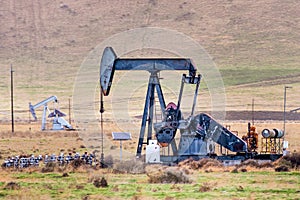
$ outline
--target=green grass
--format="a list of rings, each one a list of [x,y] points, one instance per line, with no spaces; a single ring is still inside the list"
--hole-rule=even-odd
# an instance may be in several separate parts
[[[287,77],[293,75],[299,75],[300,71],[299,67],[292,67],[288,68],[280,67],[276,67],[264,66],[256,67],[238,66],[240,67],[232,66],[228,66],[220,69],[225,86],[240,85],[240,84],[253,83],[263,81],[269,81]]]
[[[102,197],[113,199],[130,199],[138,197],[142,197],[156,199],[164,199],[167,197],[178,199],[221,199],[247,199],[251,198],[260,199],[295,199],[300,198],[300,172],[283,172],[279,173],[273,172],[248,172],[244,173],[216,172],[211,173],[195,172],[190,175],[194,182],[190,184],[148,184],[146,175],[112,174],[107,175],[106,173],[101,174],[108,180],[109,187],[105,188],[96,188],[88,177],[94,173],[100,173],[95,171],[90,174],[84,172],[78,173],[69,173],[69,177],[62,177],[62,173],[44,173],[34,172],[30,173],[22,172],[16,172],[6,175],[20,185],[20,190],[15,190],[5,189],[6,182],[0,182],[0,198],[6,198],[14,196],[22,198],[33,197],[33,199],[38,199],[42,197],[48,197],[54,199],[81,199],[89,195],[93,200]],[[200,191],[203,186],[208,186],[207,191]]]

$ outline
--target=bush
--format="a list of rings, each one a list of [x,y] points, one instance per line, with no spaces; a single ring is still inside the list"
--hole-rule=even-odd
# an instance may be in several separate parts
[[[68,173],[66,173],[66,172],[62,174],[62,177],[68,177],[69,176]]]
[[[259,167],[260,168],[274,168],[274,165],[270,162],[263,162],[265,163],[261,163]]]
[[[142,162],[134,159],[133,160],[121,161],[115,164],[114,167],[114,172],[120,173],[124,173],[137,174],[145,173],[145,163]]]
[[[179,163],[179,166],[189,166],[190,168],[195,170],[203,168],[205,169],[209,167],[223,167],[223,164],[219,161],[215,159],[207,158],[203,158],[197,161],[196,161],[191,158],[188,159]]]
[[[4,188],[4,189],[11,190],[19,190],[20,189],[20,185],[18,183],[14,182],[10,182],[6,184]]]
[[[276,173],[277,172],[288,172],[289,171],[289,167],[286,165],[281,165],[275,168]]]
[[[238,168],[236,167],[230,172],[233,173],[238,173]]]
[[[107,181],[103,176],[96,174],[97,175],[93,174],[88,180],[88,182],[93,183],[94,186],[98,188],[101,187],[108,187],[108,185]]]
[[[149,173],[148,171],[147,175],[149,178],[148,182],[151,183],[175,183],[173,184],[182,183],[191,183],[191,181],[189,177],[185,174],[184,170],[174,167],[170,167],[168,168],[160,169],[157,171],[156,171]]]
[[[57,165],[55,164],[57,163],[51,162],[50,162],[46,164],[45,167],[44,166],[41,170],[42,173],[54,172]]]
[[[261,166],[260,165],[257,160],[249,159],[244,161],[238,166],[240,167],[245,166],[249,166],[257,168]]]
[[[103,163],[105,168],[113,168],[114,163],[112,155],[107,155],[109,156],[104,157],[104,163]]]
[[[207,183],[202,183],[204,184],[200,186],[199,191],[200,192],[208,192],[212,190],[211,186]]]
[[[249,166],[251,170],[251,167],[259,169],[268,168],[274,168],[274,163],[273,163],[269,161],[263,161],[259,162],[258,160],[249,159],[244,161],[236,167],[241,168],[241,170],[243,173],[242,169],[249,169]]]
[[[300,167],[300,153],[293,153],[289,155],[283,157],[284,160],[285,158],[285,160],[290,162],[292,168],[299,169]]]
[[[75,169],[76,169],[80,167],[81,166],[85,165],[85,161],[84,161],[80,159],[76,159],[74,160],[69,164]]]
[[[246,168],[242,168],[241,171],[242,172],[247,172],[247,169]]]
[[[96,178],[93,183],[94,186],[98,188],[101,187],[108,187],[108,184],[105,178],[103,176],[100,181],[100,178]]]

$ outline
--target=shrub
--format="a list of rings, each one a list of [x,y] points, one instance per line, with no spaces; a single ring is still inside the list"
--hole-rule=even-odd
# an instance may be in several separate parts
[[[233,173],[238,173],[238,168],[236,167],[230,172]]]
[[[207,183],[204,183],[200,186],[199,191],[200,192],[207,192],[212,190],[211,186]]]
[[[100,181],[100,178],[96,178],[93,182],[93,185],[98,188],[101,187],[108,187],[108,185],[107,181],[103,176]]]
[[[289,167],[286,165],[281,165],[275,168],[276,173],[277,172],[288,172],[289,171]]]
[[[274,165],[270,162],[263,162],[265,163],[261,163],[259,167],[260,168],[274,168]]]
[[[273,163],[275,167],[275,171],[278,171],[276,172],[287,170],[286,168],[290,169],[291,167],[292,169],[292,164],[288,159],[287,161],[286,157],[282,157],[280,158]]]
[[[223,164],[219,161],[218,160],[209,158],[210,159],[201,159],[203,160],[201,164],[203,164],[203,168],[214,167],[223,167]]]
[[[221,167],[224,165],[221,162],[215,159],[207,158],[203,158],[197,161],[196,161],[191,158],[188,159],[179,163],[179,166],[189,166],[190,168],[195,170],[203,168],[205,169],[209,167]]]
[[[258,169],[267,168],[274,168],[274,163],[271,162],[266,160],[267,161],[263,161],[259,162],[258,160],[251,159],[250,159],[243,161],[241,164],[237,165],[237,168],[241,168],[241,172],[245,172],[250,169],[250,171],[254,168]]]
[[[300,167],[300,153],[293,153],[289,155],[283,157],[284,160],[285,158],[285,160],[290,162],[292,168],[294,168],[299,169]]]
[[[249,160],[246,160],[239,165],[239,167],[245,166],[249,166],[257,168],[261,165],[257,162],[258,161],[251,159],[247,159]]]
[[[106,179],[102,176],[98,174],[95,175],[94,173],[88,180],[88,182],[93,183],[94,186],[98,188],[101,187],[108,187],[108,184]]]
[[[124,173],[137,174],[145,173],[145,163],[141,162],[143,161],[139,161],[137,160],[133,159],[131,160],[121,161],[115,164],[114,167],[114,172],[120,173]]]
[[[148,171],[147,175],[149,178],[148,182],[151,183],[175,183],[173,184],[182,183],[191,183],[191,181],[189,177],[185,174],[184,170],[179,169],[181,168],[172,167],[168,167],[170,168],[159,169],[161,170],[151,172],[150,174]]]
[[[16,190],[20,189],[20,185],[18,183],[14,182],[8,182],[5,186],[4,188],[8,190]]]
[[[66,173],[66,172],[62,174],[62,177],[68,177],[69,176],[68,173]]]
[[[194,163],[194,159],[193,158],[190,158],[186,159],[182,161],[179,163],[178,164],[179,167],[185,166],[189,166],[193,161]]]
[[[81,166],[85,165],[85,162],[83,160],[79,159],[77,159],[73,160],[70,164],[74,169],[76,169],[80,167]]]
[[[104,163],[103,163],[105,168],[113,168],[114,163],[112,155],[107,155],[109,156],[104,157]]]
[[[50,162],[46,164],[45,167],[44,166],[41,170],[42,173],[54,172],[56,167],[56,163],[52,162]]]
[[[247,169],[245,168],[241,168],[241,172],[247,172]]]

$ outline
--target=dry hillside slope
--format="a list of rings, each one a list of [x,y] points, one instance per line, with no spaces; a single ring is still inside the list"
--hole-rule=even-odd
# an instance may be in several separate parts
[[[0,32],[0,119],[9,119],[9,92],[10,80],[9,67],[12,63],[15,71],[15,106],[18,111],[17,116],[21,119],[28,116],[25,111],[29,101],[36,102],[54,94],[60,98],[62,107],[66,107],[68,98],[72,96],[73,84],[80,65],[90,50],[107,38],[114,34],[134,28],[147,27],[160,27],[175,30],[183,33],[195,40],[204,47],[216,63],[224,77],[226,86],[228,110],[249,110],[249,106],[245,105],[251,103],[251,96],[259,99],[257,109],[272,110],[282,110],[282,85],[291,83],[295,85],[289,95],[289,109],[299,106],[299,91],[300,73],[299,69],[300,57],[300,30],[300,16],[299,12],[300,8],[298,0],[288,0],[284,1],[276,0],[245,1],[241,0],[193,1],[182,0],[178,1],[158,0],[141,1],[101,0],[73,1],[74,0],[54,1],[47,0],[43,1],[35,0],[22,1],[16,0],[0,0],[1,7],[0,12],[1,25]],[[257,87],[231,87],[240,84],[237,80],[249,79],[245,83],[266,80],[268,84]],[[279,83],[271,84],[280,77],[285,81]],[[266,108],[271,99],[274,103],[270,109]],[[200,94],[205,96],[210,94]]]

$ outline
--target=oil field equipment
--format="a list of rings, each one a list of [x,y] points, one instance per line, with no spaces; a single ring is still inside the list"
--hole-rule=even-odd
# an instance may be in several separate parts
[[[149,144],[146,147],[146,157],[145,159],[146,163],[160,163],[160,147],[157,143],[157,140],[149,140]]]
[[[49,107],[48,109],[48,104],[49,102],[58,103],[58,100],[56,96],[52,96],[48,98],[34,105],[33,106],[30,102],[29,105],[29,110],[32,115],[34,119],[34,121],[37,121],[37,118],[35,110],[40,107],[43,106],[42,122],[41,129],[42,131],[46,129],[46,116],[47,110],[49,113],[48,118],[53,118],[52,123],[52,130],[64,130],[64,128],[70,130],[74,129],[72,127],[63,117],[66,116],[66,115],[57,109],[54,109],[53,113],[52,111],[51,113]]]
[[[113,140],[121,141],[120,142],[120,160],[122,160],[122,141],[132,140],[131,139],[131,135],[130,133],[122,132],[113,132],[112,134]]]
[[[282,130],[276,129],[263,129],[262,133],[261,146],[261,152],[264,153],[278,154],[282,152],[285,147],[283,141],[284,133]]]
[[[257,152],[258,146],[258,133],[256,132],[256,128],[255,126],[250,124],[249,122],[248,124],[248,131],[246,136],[245,134],[242,138],[243,140],[247,142],[248,152]]]
[[[39,164],[43,161],[46,166],[49,163],[56,163],[59,165],[64,165],[69,164],[73,161],[78,162],[76,161],[81,161],[82,164],[88,165],[93,166],[91,165],[96,165],[97,163],[98,162],[94,153],[89,153],[85,152],[81,155],[77,152],[73,157],[72,153],[70,153],[65,156],[61,151],[59,157],[54,154],[52,154],[48,156],[47,154],[43,156],[41,155],[36,156],[32,155],[28,156],[29,155],[22,155],[9,157],[5,159],[1,166],[7,168],[20,168],[35,167],[42,166]]]
[[[191,59],[187,58],[118,58],[112,47],[106,47],[103,52],[100,67],[100,80],[101,92],[108,97],[113,80],[115,70],[144,70],[150,73],[144,107],[136,154],[137,158],[141,156],[143,145],[153,145],[153,135],[155,135],[157,142],[162,149],[170,146],[172,150],[172,155],[160,155],[160,161],[165,162],[177,162],[191,157],[195,159],[199,159],[209,156],[213,156],[221,160],[232,159],[239,159],[243,160],[248,158],[252,158],[256,155],[257,143],[258,143],[254,128],[249,127],[248,139],[245,141],[220,124],[206,113],[202,113],[195,115],[195,108],[197,101],[198,92],[200,85],[201,75],[197,73],[196,68]],[[181,80],[181,85],[178,97],[177,104],[172,102],[166,105],[161,85],[159,80],[158,73],[164,70],[174,70],[187,71],[189,74],[183,74]],[[180,109],[183,92],[185,85],[194,86],[193,102],[191,106],[191,111],[188,117],[184,117]],[[154,123],[154,106],[155,90],[159,101],[162,117],[162,121]],[[222,156],[216,156],[214,151],[216,143],[234,153],[234,155]],[[180,137],[179,144],[176,143],[175,138],[176,132],[180,132]],[[156,155],[158,151],[153,151]],[[155,134],[152,133],[154,129]]]

